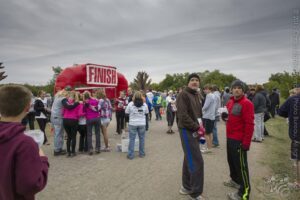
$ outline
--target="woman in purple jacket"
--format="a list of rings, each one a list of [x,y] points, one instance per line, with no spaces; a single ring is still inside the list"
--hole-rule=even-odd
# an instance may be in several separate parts
[[[94,126],[95,128],[96,142],[95,151],[96,153],[100,153],[100,115],[98,109],[98,100],[94,98],[92,98],[90,92],[86,91],[84,93],[84,105],[86,116],[87,131],[87,135],[88,151],[91,156],[93,153],[92,136],[92,132]]]
[[[67,138],[67,155],[68,157],[72,157],[76,155],[75,151],[76,143],[76,137],[78,125],[79,113],[79,104],[77,104],[77,106],[72,109],[63,109],[63,125],[68,137]],[[71,91],[67,102],[69,104],[74,104],[74,103],[79,101],[78,95],[77,95],[75,91]]]

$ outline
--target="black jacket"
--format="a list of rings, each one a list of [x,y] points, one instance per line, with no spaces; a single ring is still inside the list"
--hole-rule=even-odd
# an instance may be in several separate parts
[[[276,92],[271,92],[273,93],[269,95],[269,98],[271,102],[271,106],[274,107],[279,106],[280,102],[279,94]]]
[[[48,113],[48,112],[45,108],[44,104],[40,99],[36,99],[35,103],[34,104],[35,116],[40,116],[42,112],[46,117]]]

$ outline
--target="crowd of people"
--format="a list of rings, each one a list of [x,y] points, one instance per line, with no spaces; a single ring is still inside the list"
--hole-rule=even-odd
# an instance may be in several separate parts
[[[135,141],[137,135],[139,140],[139,148],[138,155],[142,158],[146,156],[145,147],[145,135],[149,128],[149,123],[152,119],[152,112],[154,111],[155,120],[160,121],[164,112],[167,121],[166,134],[175,134],[174,121],[177,124],[184,154],[182,177],[182,185],[179,192],[184,195],[189,195],[191,199],[198,200],[203,199],[204,171],[204,162],[201,154],[209,154],[213,152],[213,148],[219,148],[217,124],[221,119],[226,122],[227,144],[227,158],[230,171],[230,179],[223,184],[226,186],[236,188],[238,192],[228,193],[228,198],[234,200],[249,199],[251,190],[249,172],[247,160],[247,152],[250,148],[251,142],[262,143],[266,136],[270,134],[266,129],[264,122],[277,115],[288,118],[289,124],[289,135],[292,141],[291,148],[291,158],[297,162],[299,172],[300,134],[299,120],[300,106],[300,85],[290,91],[291,97],[280,107],[279,92],[275,87],[269,95],[260,84],[246,90],[246,84],[239,80],[236,80],[222,91],[215,84],[207,84],[200,88],[200,77],[194,73],[188,77],[187,86],[182,88],[175,92],[171,90],[162,92],[152,90],[142,91],[134,91],[130,88],[126,91],[121,91],[118,98],[108,100],[104,90],[85,91],[81,93],[73,90],[59,90],[53,98],[42,91],[35,98],[29,90],[21,86],[4,86],[0,88],[1,137],[5,138],[16,137],[6,145],[13,145],[11,159],[13,158],[13,151],[18,151],[16,144],[25,141],[24,152],[19,155],[22,160],[28,157],[26,151],[34,154],[34,161],[28,165],[26,169],[32,167],[28,173],[33,169],[41,172],[40,183],[33,183],[27,187],[34,188],[31,193],[25,194],[9,187],[7,192],[0,194],[13,200],[12,195],[33,195],[44,187],[46,183],[49,164],[42,150],[36,146],[26,137],[22,133],[25,129],[24,125],[29,124],[29,129],[34,129],[34,119],[44,135],[43,145],[50,145],[46,132],[46,125],[50,122],[54,135],[53,145],[54,149],[54,156],[66,155],[70,158],[76,156],[77,152],[90,155],[112,151],[108,138],[108,128],[115,112],[116,121],[116,135],[123,135],[128,129],[129,139],[127,158],[131,161],[135,156]],[[199,139],[200,129],[205,131],[205,145],[199,145]],[[24,169],[18,168],[20,176],[13,184],[17,184],[19,179],[24,179]],[[8,95],[9,91],[15,91],[14,96]],[[101,149],[101,132],[104,145]],[[79,133],[79,142],[77,142],[77,133]],[[66,151],[63,147],[66,139]],[[9,173],[3,169],[1,173]],[[95,137],[95,143],[93,146],[93,137]],[[22,121],[22,125],[16,122]],[[0,159],[4,159],[2,154]]]
[[[30,131],[35,129],[34,124],[35,120],[37,121],[39,128],[44,134],[44,145],[50,145],[46,132],[46,126],[50,121],[51,129],[54,134],[54,156],[65,155],[66,153],[68,157],[74,157],[78,153],[87,153],[90,155],[97,154],[101,152],[109,152],[111,149],[108,139],[108,134],[107,130],[114,113],[116,120],[116,134],[121,135],[125,134],[125,129],[129,130],[129,139],[133,137],[133,126],[139,126],[139,123],[135,124],[136,117],[134,114],[140,111],[132,109],[133,106],[129,103],[133,102],[134,107],[139,108],[142,106],[137,103],[142,97],[143,107],[147,108],[143,111],[144,117],[141,119],[146,129],[138,131],[144,134],[149,128],[149,123],[152,119],[152,112],[154,111],[156,121],[162,120],[162,114],[166,113],[168,123],[167,132],[169,134],[175,133],[172,128],[175,120],[176,106],[176,94],[171,90],[168,92],[159,92],[151,90],[134,92],[130,87],[127,91],[121,91],[119,97],[112,99],[107,98],[104,90],[85,91],[82,93],[70,90],[70,87],[57,92],[53,98],[48,94],[43,91],[39,91],[37,97],[31,96],[30,109],[26,116],[22,119],[22,124],[26,126],[28,123]],[[132,138],[128,144],[130,148],[135,144]],[[132,153],[132,149],[129,149],[128,158],[133,158]],[[100,133],[102,133],[104,146],[105,147],[101,148],[101,137]],[[95,134],[95,145],[92,144],[92,139]],[[63,147],[65,138],[66,140],[66,151]],[[139,138],[142,146],[144,138]],[[77,133],[79,133],[79,142],[77,142]]]

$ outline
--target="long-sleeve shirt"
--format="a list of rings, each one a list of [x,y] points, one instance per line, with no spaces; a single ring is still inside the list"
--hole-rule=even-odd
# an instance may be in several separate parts
[[[78,104],[78,102],[73,103],[75,104],[70,104],[68,103],[68,99],[64,97],[60,97],[56,96],[54,99],[51,110],[51,117],[58,118],[62,118],[63,116],[62,112],[64,108],[65,109],[71,109],[75,108]]]
[[[101,117],[100,116],[100,114],[98,110],[98,100],[96,99],[91,98],[89,99],[85,102],[85,108],[86,118],[87,120],[97,118]]]
[[[24,134],[25,128],[21,123],[9,122],[0,122],[0,193],[0,200],[35,200],[35,194],[42,190],[46,186],[48,175],[48,171],[49,165],[47,156],[40,156],[38,146],[33,139]]]
[[[203,108],[202,107],[203,114],[203,118],[213,120],[215,120],[216,110],[216,104],[215,95],[211,93],[208,93],[206,96],[205,102]]]
[[[289,136],[291,140],[295,140],[299,142],[300,142],[300,94],[288,98],[279,109],[278,112],[279,115],[286,118],[288,117],[289,123]]]
[[[63,118],[66,119],[71,119],[78,120],[80,116],[79,113],[80,115],[79,111],[80,113],[80,107],[78,103],[77,106],[72,109],[65,109],[64,107],[63,112]],[[75,103],[73,99],[68,99],[68,104],[72,105],[73,104]]]
[[[176,102],[177,106],[178,128],[185,128],[191,131],[196,131],[199,129],[199,125],[198,118],[202,117],[202,107],[200,98],[197,92],[188,87],[185,89],[178,95]]]
[[[263,113],[267,110],[266,103],[266,98],[261,92],[257,92],[259,93],[256,93],[252,101],[254,105],[255,113]]]
[[[243,146],[247,149],[249,149],[250,148],[251,140],[253,134],[254,128],[254,107],[251,101],[249,100],[244,96],[237,100],[232,97],[230,99],[226,106],[228,110],[228,120],[226,124],[226,128],[227,138],[233,139],[241,142]]]

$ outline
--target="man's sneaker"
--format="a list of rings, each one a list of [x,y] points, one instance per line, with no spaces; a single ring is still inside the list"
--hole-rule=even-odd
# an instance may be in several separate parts
[[[228,193],[227,196],[229,200],[241,200],[242,199],[238,194],[237,192],[232,192],[234,193]]]
[[[199,150],[204,154],[208,154],[212,153],[212,150],[208,149],[202,149],[204,150]]]
[[[182,186],[181,187],[179,191],[180,194],[184,195],[188,195],[192,193],[191,191],[186,189]]]
[[[101,153],[100,149],[96,149],[95,152],[96,154],[100,154]]]
[[[54,152],[54,156],[65,155],[66,154],[66,150],[61,150],[57,152],[55,150]]]
[[[197,196],[199,197],[191,197],[190,195],[189,199],[192,200],[205,200],[205,198],[201,195]]]
[[[223,182],[224,187],[225,186],[234,188],[239,189],[240,187],[241,186],[232,180],[230,180],[226,182]]]

